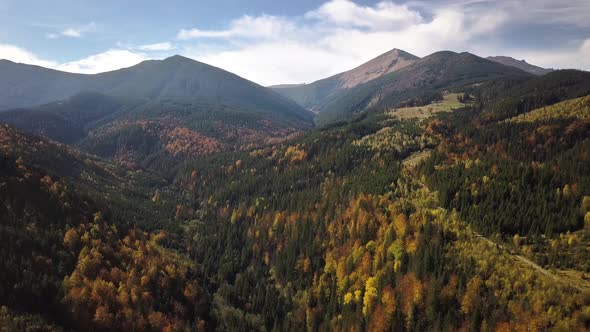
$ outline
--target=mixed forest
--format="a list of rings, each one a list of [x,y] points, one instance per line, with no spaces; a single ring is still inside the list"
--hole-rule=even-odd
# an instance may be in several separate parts
[[[0,124],[0,331],[298,331],[586,331],[590,329],[590,73],[578,71],[556,71],[542,76],[518,75],[498,78],[495,72],[483,82],[461,79],[379,101],[378,107],[359,109],[347,118],[310,129],[282,132],[283,139],[247,140],[235,148],[222,148],[228,142],[195,129],[129,116],[84,137],[79,145],[69,145]],[[144,146],[141,159],[124,159],[113,146],[122,142],[125,147]]]

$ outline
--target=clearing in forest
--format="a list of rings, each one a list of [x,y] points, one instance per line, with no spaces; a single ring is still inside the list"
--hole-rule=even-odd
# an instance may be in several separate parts
[[[418,106],[397,108],[387,111],[387,114],[391,117],[402,120],[411,119],[425,119],[442,112],[450,112],[456,109],[466,106],[466,104],[459,101],[458,97],[463,94],[455,93],[447,93],[443,95],[443,100],[434,102],[430,104],[422,106]]]

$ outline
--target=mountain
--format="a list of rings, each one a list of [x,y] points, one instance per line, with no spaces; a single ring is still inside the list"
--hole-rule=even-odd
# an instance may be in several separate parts
[[[555,70],[553,69],[548,69],[540,67],[530,64],[524,60],[517,60],[511,57],[503,56],[491,56],[486,58],[487,59],[495,62],[514,67],[535,75],[544,75]]]
[[[85,75],[62,72],[37,66],[15,63],[8,60],[0,60],[0,110],[5,109],[31,106],[46,103],[53,101],[64,99],[81,91],[87,85],[91,75]]]
[[[141,163],[147,156],[163,155],[193,157],[229,149],[282,140],[298,134],[312,126],[312,114],[290,100],[271,90],[217,68],[180,56],[175,56],[164,60],[145,61],[135,66],[111,72],[93,75],[71,74],[48,69],[3,61],[0,65],[0,85],[5,88],[0,94],[0,105],[18,107],[0,112],[0,120],[31,133],[42,135],[64,143],[77,144],[88,152],[105,157]]]
[[[336,93],[353,88],[374,79],[378,78],[405,67],[415,62],[419,58],[411,54],[401,50],[393,49],[351,70],[308,84],[280,85],[270,87],[283,95],[295,101],[304,107],[313,111],[317,111],[317,106],[325,100]]]
[[[304,118],[304,112],[291,102],[254,83],[241,78],[236,75],[215,67],[177,55],[163,60],[150,60],[131,67],[109,72],[91,75],[85,75],[62,72],[40,67],[14,63],[6,60],[0,61],[0,109],[34,106],[64,99],[85,91],[90,91],[113,96],[124,96],[128,98],[160,99],[165,98],[204,98],[238,102],[270,110],[299,113]]]
[[[315,122],[322,124],[348,119],[352,114],[370,109],[384,109],[393,107],[402,102],[413,99],[419,104],[427,104],[445,91],[504,77],[527,77],[531,75],[519,69],[494,62],[466,52],[458,53],[447,51],[440,51],[418,60],[398,70],[347,90],[335,94],[316,107],[319,112]]]

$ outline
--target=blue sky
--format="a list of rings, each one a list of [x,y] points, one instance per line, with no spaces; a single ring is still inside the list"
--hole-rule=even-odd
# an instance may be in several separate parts
[[[468,51],[482,56],[507,55],[546,67],[590,69],[590,0],[496,0],[383,1],[315,0],[281,1],[276,0],[156,1],[107,0],[99,1],[54,0],[50,1],[0,0],[0,58],[73,72],[94,73],[130,66],[147,59],[159,59],[179,54],[220,67],[261,84],[310,82],[354,67],[392,48],[399,48],[422,57],[438,50]]]

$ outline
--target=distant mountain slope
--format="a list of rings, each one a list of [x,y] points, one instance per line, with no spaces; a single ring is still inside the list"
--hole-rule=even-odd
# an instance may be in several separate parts
[[[92,76],[62,72],[37,66],[16,63],[6,60],[0,60],[0,110],[4,109],[24,107],[41,104],[64,99],[84,90],[89,81]]]
[[[343,88],[351,88],[400,69],[405,67],[413,63],[420,58],[404,51],[396,49],[390,51],[381,55],[358,67],[339,75],[340,80]]]
[[[411,64],[419,58],[402,50],[394,49],[379,56],[360,66],[348,71],[308,84],[280,85],[270,87],[308,109],[316,111],[319,104],[332,95],[341,91],[352,88],[400,69]]]
[[[525,77],[531,75],[523,71],[481,58],[469,53],[457,53],[449,51],[441,51],[420,59],[409,65],[396,71],[353,88],[336,94],[319,106],[319,113],[315,121],[321,124],[348,119],[354,113],[370,109],[384,109],[392,107],[403,101],[413,98],[423,99],[428,102],[435,95],[445,90],[450,89],[503,77]]]
[[[536,66],[528,63],[524,60],[517,60],[511,57],[503,56],[491,56],[486,58],[486,59],[512,67],[518,68],[532,74],[537,75],[544,75],[553,71],[553,69],[548,69]]]
[[[72,74],[29,65],[17,64],[4,60],[0,61],[0,109],[27,107],[65,99],[82,92],[89,91],[115,96],[123,96],[129,98],[154,99],[169,98],[205,98],[217,101],[237,102],[249,107],[271,112],[288,113],[295,115],[303,120],[309,119],[309,115],[296,104],[278,94],[236,75],[212,66],[179,56],[175,56],[162,60],[145,61],[135,66],[114,71],[92,75]]]
[[[96,93],[81,93],[64,100],[26,109],[22,108],[4,111],[0,111],[0,121],[32,133],[48,137],[60,142],[71,144],[83,138],[87,130],[97,121],[106,119],[140,104],[141,101],[103,95]]]

